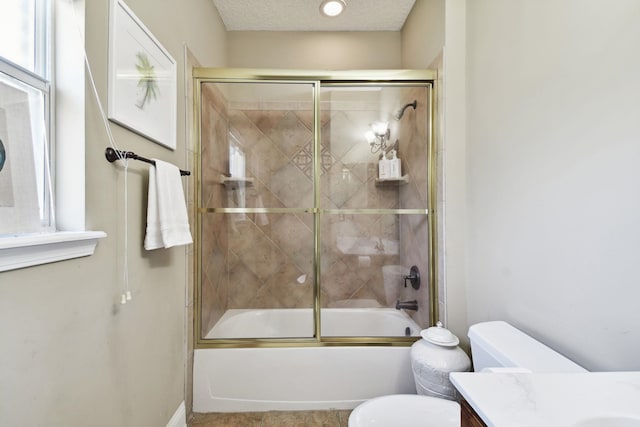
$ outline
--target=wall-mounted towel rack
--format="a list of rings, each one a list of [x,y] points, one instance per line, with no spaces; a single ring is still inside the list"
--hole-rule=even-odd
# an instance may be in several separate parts
[[[130,151],[116,150],[108,146],[105,151],[105,156],[108,161],[112,163],[113,162],[124,158],[128,158],[145,162],[151,164],[155,165],[155,161],[138,155],[135,153]],[[180,174],[183,176],[189,176],[191,171],[180,170]]]

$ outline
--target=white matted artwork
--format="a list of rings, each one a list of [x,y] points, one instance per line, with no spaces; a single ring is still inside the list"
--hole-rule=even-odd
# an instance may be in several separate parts
[[[30,102],[28,93],[7,81],[0,80],[0,138],[2,142],[0,176],[0,234],[12,234],[39,231],[41,227],[40,220],[40,206],[38,202],[38,192],[36,180],[32,135]]]
[[[122,0],[111,0],[109,47],[109,76],[108,111],[109,119],[170,149],[176,149],[177,91],[177,79],[176,62],[158,41]]]

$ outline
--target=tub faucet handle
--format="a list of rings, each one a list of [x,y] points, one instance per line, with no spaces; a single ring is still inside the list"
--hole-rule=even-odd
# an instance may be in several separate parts
[[[408,275],[403,276],[404,282],[404,286],[406,289],[407,285],[407,281],[408,279],[414,289],[417,290],[420,288],[420,273],[418,267],[414,265],[410,269],[410,274]]]

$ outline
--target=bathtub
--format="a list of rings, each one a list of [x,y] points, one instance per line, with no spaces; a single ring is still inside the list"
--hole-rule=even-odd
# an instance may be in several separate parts
[[[381,395],[416,392],[410,365],[410,347],[398,346],[327,346],[323,347],[249,348],[196,349],[194,355],[193,412],[234,412],[284,410],[352,409],[367,399]],[[309,336],[313,328],[311,309],[258,309],[254,310],[228,310],[206,337],[231,337],[232,332],[238,338]],[[421,327],[403,312],[387,308],[366,309],[322,309],[322,336],[404,336],[408,327],[409,335],[418,336]]]
[[[276,338],[313,337],[313,313],[311,309],[304,309],[231,309],[226,312],[206,336],[207,339],[234,338]],[[323,336],[419,336],[420,327],[404,312],[388,308],[330,308],[321,310],[321,330]]]

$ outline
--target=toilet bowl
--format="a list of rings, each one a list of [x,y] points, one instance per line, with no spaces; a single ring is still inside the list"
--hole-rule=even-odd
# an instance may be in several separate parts
[[[471,346],[474,371],[499,372],[503,368],[534,372],[588,372],[585,369],[507,323],[502,321],[495,321],[481,323],[471,326],[468,334]],[[445,426],[458,427],[460,423],[460,406],[455,402],[435,397],[414,395],[392,395],[370,399],[354,409],[349,418],[349,427]]]
[[[460,423],[460,405],[455,402],[434,397],[417,395],[389,395],[368,400],[353,410],[349,418],[348,427],[355,427],[364,426],[393,427],[431,426],[438,427],[458,427]]]

